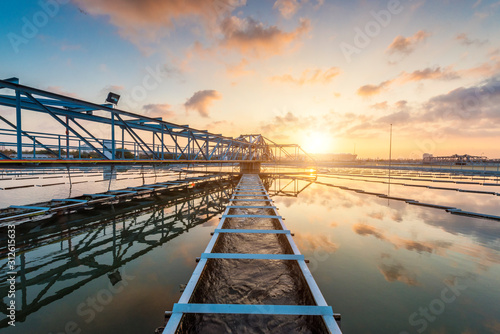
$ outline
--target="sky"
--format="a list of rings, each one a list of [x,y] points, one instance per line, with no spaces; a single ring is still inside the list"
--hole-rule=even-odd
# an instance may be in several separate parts
[[[310,153],[356,153],[361,158],[388,158],[391,123],[393,131],[392,158],[421,158],[424,152],[438,156],[456,154],[486,155],[491,158],[500,158],[500,12],[500,1],[420,0],[356,1],[324,0],[142,0],[19,0],[0,2],[0,78],[18,77],[22,84],[103,104],[109,90],[120,94],[119,108],[176,123],[235,137],[241,134],[260,133],[278,143],[297,143]],[[1,109],[8,119],[13,114]]]

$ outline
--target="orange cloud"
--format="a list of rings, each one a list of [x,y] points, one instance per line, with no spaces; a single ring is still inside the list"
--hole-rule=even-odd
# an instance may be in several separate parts
[[[227,72],[231,75],[237,77],[237,76],[241,76],[248,75],[254,73],[254,71],[246,69],[246,67],[249,63],[248,59],[243,58],[238,64],[234,65],[226,65]]]
[[[418,44],[426,40],[431,34],[421,30],[410,37],[404,37],[400,35],[396,37],[393,41],[388,47],[386,52],[390,54],[400,53],[401,54],[407,55],[413,52]]]
[[[202,90],[204,91],[199,91],[195,93],[192,97],[188,99],[184,105],[186,107],[186,111],[192,109],[197,111],[203,117],[209,117],[209,108],[215,100],[219,100],[223,97],[218,91],[212,90]]]
[[[310,25],[309,20],[301,19],[299,26],[294,30],[290,32],[285,32],[281,30],[276,26],[271,26],[267,27],[262,23],[255,20],[249,17],[242,19],[235,16],[225,17],[221,24],[221,29],[224,36],[220,43],[221,46],[228,49],[236,50],[243,54],[249,54],[255,57],[263,57],[275,55],[283,53],[286,48],[304,34],[310,30]]]
[[[361,96],[370,96],[378,94],[392,83],[393,80],[388,80],[376,85],[365,85],[361,87],[357,90],[357,94]]]
[[[300,7],[300,5],[297,0],[277,0],[274,4],[273,8],[277,8],[280,12],[283,17],[287,19],[290,19],[297,11]]]
[[[488,43],[488,40],[470,39],[466,33],[461,33],[456,36],[456,40],[460,42],[462,45],[469,46],[471,45],[480,46],[484,45]]]
[[[294,239],[296,242],[298,247],[303,253],[312,252],[315,250],[319,249],[329,253],[333,253],[337,250],[339,246],[333,242],[329,240],[329,236],[322,234],[300,233],[295,236]]]
[[[409,272],[403,265],[399,263],[387,264],[382,263],[378,268],[388,282],[400,281],[409,285],[414,286],[418,285],[417,279],[415,274]]]
[[[362,235],[372,235],[376,237],[377,239],[384,240],[386,239],[382,232],[379,231],[375,228],[371,226],[363,224],[357,224],[353,225],[353,229],[357,234]]]
[[[387,101],[383,101],[383,102],[376,103],[370,106],[372,108],[379,110],[384,110],[388,108],[389,106],[388,107],[388,103]]]
[[[216,0],[201,1],[195,0],[171,0],[167,1],[145,0],[140,1],[120,0],[110,0],[106,1],[98,0],[75,0],[76,5],[85,11],[92,15],[109,17],[110,23],[116,26],[120,35],[124,38],[143,48],[149,43],[156,42],[173,28],[174,24],[189,20],[196,21],[204,26],[207,31],[211,31],[217,28],[217,22],[220,18],[228,15],[235,9],[240,6],[245,5],[245,1],[237,0],[226,0],[222,1]]]
[[[340,69],[336,67],[332,67],[326,70],[318,69],[307,69],[303,71],[300,77],[296,78],[289,74],[285,74],[280,76],[274,76],[270,79],[273,81],[276,81],[295,84],[299,85],[320,83],[322,84],[326,84],[330,82],[337,76],[340,74]]]
[[[430,253],[436,253],[451,246],[449,243],[436,241],[430,242],[421,242],[408,239],[405,239],[395,235],[387,235],[378,229],[372,226],[358,223],[358,224],[353,225],[353,229],[357,234],[362,235],[372,235],[380,240],[386,241],[393,245],[397,249],[403,248],[411,251],[415,251],[419,253],[425,252]]]
[[[453,71],[451,67],[442,68],[440,67],[435,68],[426,68],[422,70],[416,70],[410,73],[405,72],[401,72],[396,78],[384,81],[377,85],[368,84],[361,87],[357,90],[357,94],[361,96],[370,96],[375,95],[380,93],[389,86],[396,83],[400,84],[404,84],[409,82],[413,82],[425,80],[452,80],[460,78],[460,73]]]
[[[403,82],[418,81],[431,79],[438,80],[451,80],[456,79],[460,77],[458,73],[453,71],[450,66],[441,70],[440,66],[433,69],[429,68],[425,68],[424,70],[417,70],[411,73],[403,72],[400,76],[401,81]]]

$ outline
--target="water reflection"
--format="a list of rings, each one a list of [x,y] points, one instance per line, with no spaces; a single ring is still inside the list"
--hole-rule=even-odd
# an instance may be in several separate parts
[[[166,197],[155,200],[139,200],[120,205],[116,205],[110,210],[93,210],[91,214],[85,212],[57,218],[42,223],[18,225],[16,245],[19,249],[16,261],[19,265],[16,319],[17,327],[30,316],[47,306],[64,298],[98,278],[107,277],[111,287],[118,286],[127,276],[123,270],[124,265],[133,261],[176,238],[196,226],[210,222],[222,212],[232,193],[233,182],[214,182],[208,187],[172,197]],[[7,261],[5,257],[7,250],[2,247],[0,265],[2,272],[0,279],[0,292],[3,297],[1,310],[6,316],[7,308],[5,303],[8,289],[6,271]],[[8,317],[0,320],[0,328],[8,327]],[[6,236],[2,234],[1,245],[7,245]],[[53,328],[58,323],[58,319],[52,318],[53,324]]]
[[[419,333],[424,319],[420,314],[420,309],[426,309],[432,317],[423,333],[500,333],[500,224],[495,221],[452,215],[443,210],[417,206],[398,201],[383,199],[373,195],[320,184],[327,184],[372,192],[387,192],[387,185],[356,180],[345,180],[319,177],[316,184],[301,177],[268,178],[265,183],[289,228],[295,233],[294,239],[300,250],[310,261],[309,266],[328,304],[343,315],[342,328],[345,333]],[[6,323],[1,321],[2,333],[31,333],[35,327],[39,333],[61,332],[67,320],[79,319],[75,313],[80,301],[96,295],[102,288],[119,287],[128,282],[129,287],[92,322],[82,329],[86,333],[120,332],[129,333],[149,333],[162,323],[163,312],[180,299],[179,284],[187,282],[196,264],[194,260],[205,248],[231,190],[225,186],[162,204],[149,199],[110,210],[83,212],[70,218],[60,217],[49,224],[28,226],[26,231],[19,231],[21,251],[16,259],[19,266],[17,328],[6,328]],[[391,195],[450,205],[473,211],[499,214],[499,196],[397,185],[394,173],[391,182]],[[463,288],[453,301],[439,309],[442,291],[458,291],[459,287]],[[5,259],[1,259],[0,293],[6,297]],[[484,189],[483,186],[460,184],[463,189]],[[5,313],[5,297],[0,308]],[[130,282],[127,277],[137,277]],[[250,319],[256,324],[260,319]]]
[[[349,189],[361,189],[367,192],[387,192],[387,184],[378,185],[361,181],[318,178],[319,182],[311,186],[296,198],[275,198],[276,205],[281,208],[280,213],[288,218],[287,224],[295,233],[295,238],[302,253],[311,260],[313,274],[328,303],[343,315],[342,328],[347,333],[498,333],[500,289],[500,226],[497,221],[452,215],[443,210],[411,205],[401,201],[390,200]],[[486,201],[484,193],[475,195],[447,191],[448,200],[458,203],[466,203],[477,212],[487,211],[499,214],[498,198],[493,196]],[[410,197],[420,200],[424,193],[421,189],[391,185],[391,195]],[[440,300],[442,291],[460,290],[453,302],[445,303]],[[426,329],[422,330],[422,318],[419,309],[428,311],[433,320],[426,323]],[[426,189],[425,196],[430,199],[441,195],[439,190]],[[443,309],[437,309],[443,302]]]

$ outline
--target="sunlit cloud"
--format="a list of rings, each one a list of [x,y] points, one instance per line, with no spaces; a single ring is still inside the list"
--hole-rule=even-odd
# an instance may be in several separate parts
[[[100,0],[75,0],[76,5],[91,15],[108,17],[111,24],[117,27],[120,35],[125,39],[129,40],[144,50],[151,51],[149,43],[157,43],[173,29],[175,24],[196,23],[202,24],[205,29],[210,32],[216,30],[218,21],[239,7],[245,5],[246,0],[209,0],[205,1],[189,0],[171,0],[167,1],[145,0],[141,1],[117,0],[104,1]]]
[[[456,40],[459,41],[460,44],[467,46],[472,46],[470,45],[478,46],[482,46],[488,43],[488,41],[487,39],[483,40],[477,39],[470,39],[466,33],[461,33],[456,36]]]
[[[200,116],[205,117],[209,117],[209,108],[213,105],[214,101],[222,99],[222,95],[218,91],[214,90],[202,90],[204,91],[199,91],[193,94],[193,96],[188,99],[184,105],[187,110],[196,110]]]
[[[388,47],[386,51],[389,54],[401,54],[408,55],[415,51],[417,45],[425,41],[431,34],[425,31],[421,30],[409,37],[405,37],[399,34]]]
[[[229,16],[224,19],[221,26],[223,37],[219,44],[225,48],[231,50],[235,50],[244,55],[250,55],[258,58],[281,54],[294,42],[310,30],[310,24],[308,19],[301,19],[298,27],[294,30],[290,32],[283,31],[275,25],[267,26],[260,22],[250,17],[244,18],[240,18],[236,16]]]
[[[232,76],[236,77],[248,75],[255,73],[253,72],[255,71],[247,69],[248,64],[249,66],[249,62],[246,58],[242,58],[240,62],[234,65],[226,65],[227,73]]]
[[[395,262],[389,263],[391,264],[381,263],[378,267],[380,271],[388,282],[392,282],[399,281],[408,285],[413,286],[419,285],[415,274],[411,272],[407,269],[400,263],[394,261]]]
[[[392,80],[386,80],[388,81],[384,81],[377,85],[374,85],[370,84],[362,86],[357,90],[357,94],[365,97],[379,94],[393,82]]]
[[[330,240],[328,236],[323,234],[299,233],[294,238],[297,244],[298,248],[305,252],[312,252],[318,249],[324,251],[328,253],[333,253],[337,250],[339,246]]]
[[[388,103],[387,101],[383,101],[383,102],[376,103],[370,106],[372,108],[378,110],[384,110],[388,108],[389,106],[388,107]]]
[[[461,77],[457,72],[453,71],[451,67],[443,68],[437,67],[435,68],[426,68],[422,70],[416,70],[410,73],[405,72],[401,72],[398,76],[392,79],[384,81],[377,85],[370,84],[362,86],[358,89],[357,94],[361,96],[370,96],[379,94],[388,88],[389,86],[397,84],[400,85],[410,82],[415,82],[425,80],[444,80],[444,81],[457,79]]]
[[[441,241],[427,241],[425,242],[408,239],[386,233],[381,230],[374,227],[366,224],[360,223],[353,225],[353,231],[359,235],[368,236],[373,236],[378,239],[389,243],[393,245],[396,250],[401,248],[419,253],[425,252],[430,254],[440,252],[441,250],[449,248],[451,244]]]
[[[358,234],[361,235],[372,235],[378,239],[383,240],[385,240],[385,237],[382,232],[378,231],[377,229],[372,226],[358,223],[353,226],[353,230]]]
[[[305,69],[299,77],[295,77],[290,74],[285,74],[271,77],[272,81],[295,84],[299,85],[310,84],[315,84],[317,83],[322,84],[326,84],[331,82],[334,78],[340,74],[340,69],[336,67],[332,67],[326,70],[318,69]]]
[[[410,73],[402,72],[398,79],[403,83],[413,81],[430,80],[428,79],[439,80],[450,80],[457,79],[460,77],[458,73],[454,71],[450,67],[446,68],[437,67],[435,68],[426,68],[423,70],[417,70]]]
[[[273,8],[277,8],[283,17],[289,19],[295,14],[300,7],[299,1],[295,0],[278,0],[274,3]]]
[[[288,140],[293,133],[293,137],[297,137],[298,133],[309,130],[316,124],[316,120],[313,116],[305,117],[298,115],[296,115],[292,112],[288,111],[283,115],[278,115],[274,117],[269,121],[261,125],[262,132],[264,135],[279,139]]]

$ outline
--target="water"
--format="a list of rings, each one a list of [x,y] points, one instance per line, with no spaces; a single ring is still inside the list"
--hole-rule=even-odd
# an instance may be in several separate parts
[[[496,221],[453,215],[442,210],[412,205],[371,195],[303,181],[279,180],[271,184],[273,198],[302,253],[310,260],[309,266],[328,304],[342,315],[342,329],[344,333],[500,333],[500,224]],[[16,328],[8,327],[3,315],[0,325],[0,333],[71,333],[74,328],[81,329],[81,333],[151,333],[163,323],[163,315],[180,297],[179,285],[187,283],[196,264],[194,259],[203,252],[231,191],[223,187],[196,197],[152,203],[146,199],[129,207],[117,207],[114,211],[85,212],[71,217],[72,223],[68,224],[65,217],[59,217],[49,226],[35,226],[19,241],[23,249],[17,253],[18,277],[16,302],[18,306]],[[450,205],[466,210],[500,215],[499,196],[396,185],[391,185],[391,195],[437,204]],[[320,177],[319,182],[376,192],[388,193],[388,184]],[[0,259],[0,295],[6,296],[5,270],[6,258]],[[438,184],[447,187],[478,189],[499,192],[498,188],[478,185]],[[26,268],[25,282],[21,271],[21,263]],[[240,275],[251,277],[252,270]]]

